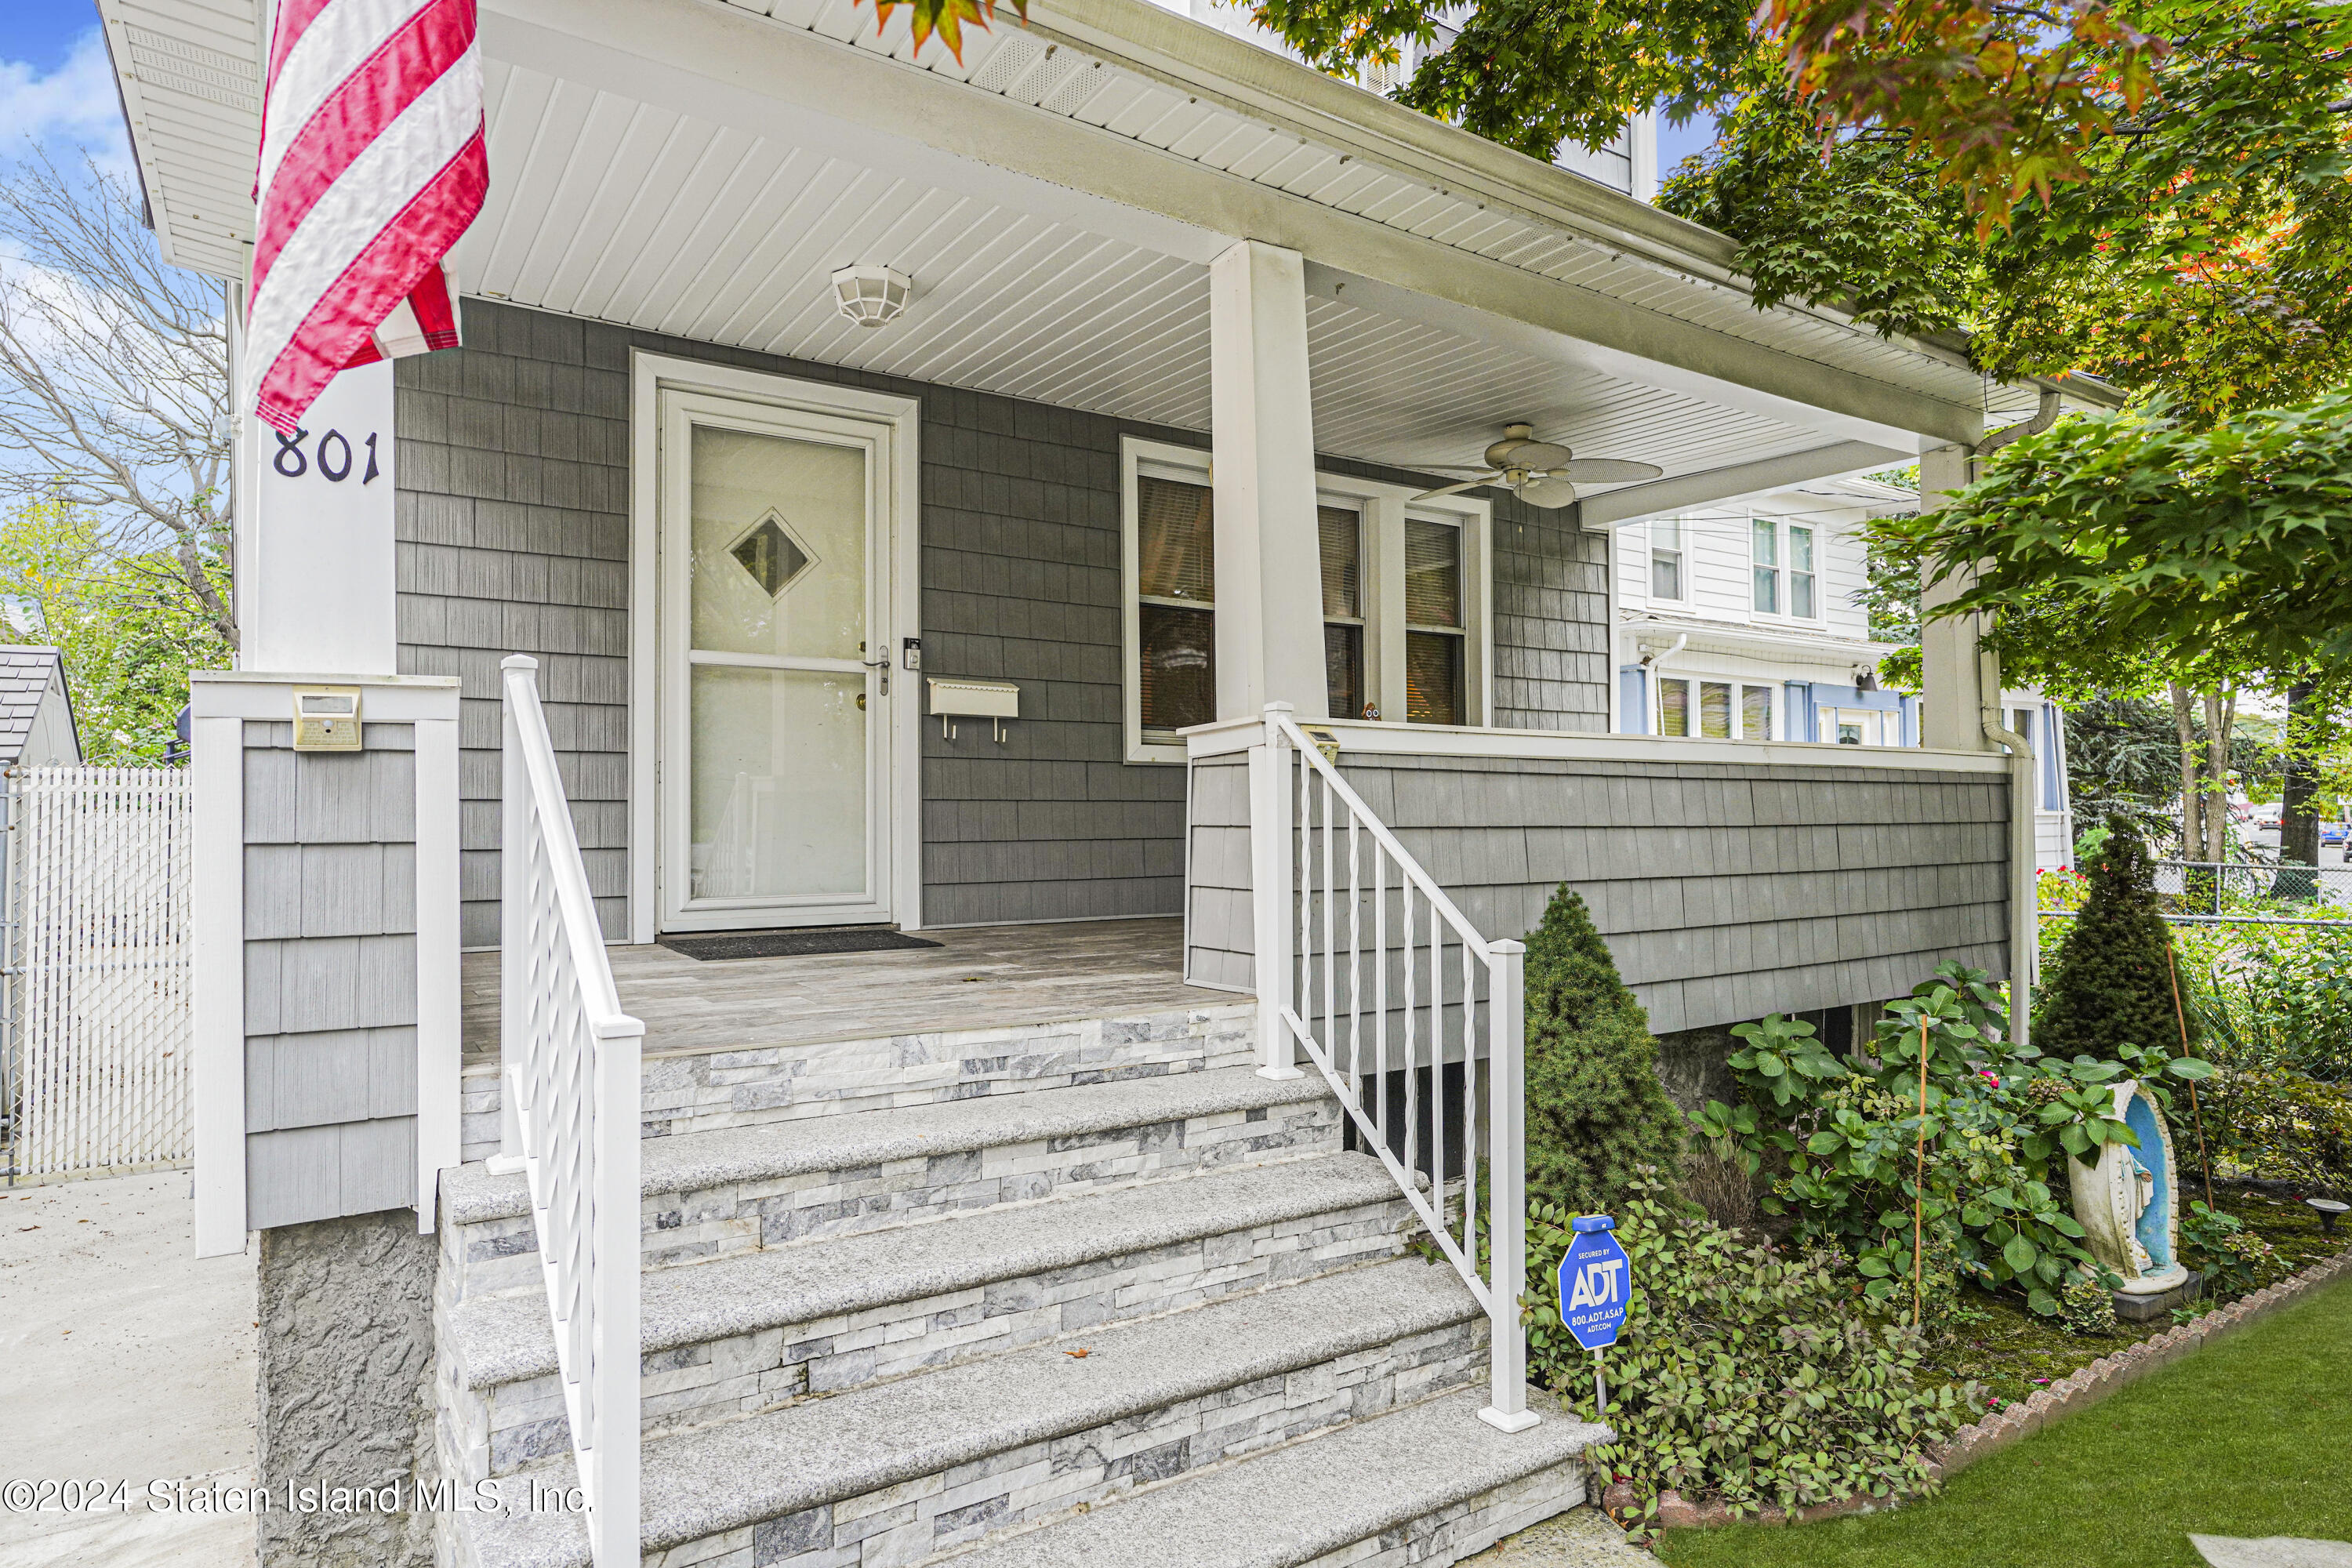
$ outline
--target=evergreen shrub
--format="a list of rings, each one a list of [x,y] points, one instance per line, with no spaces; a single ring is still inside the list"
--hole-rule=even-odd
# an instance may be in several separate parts
[[[2172,1052],[2180,1049],[2180,1017],[2175,1011],[2170,931],[2158,909],[2151,863],[2143,842],[2127,833],[2116,831],[2107,837],[2089,864],[2089,891],[2060,947],[2034,1020],[2033,1044],[2045,1055],[2063,1060],[2084,1055],[2101,1060],[2118,1060],[2124,1045]],[[2196,1040],[2195,1021],[2190,1020],[2190,1041]]]
[[[1552,898],[1538,928],[1528,934],[1525,968],[1526,1189],[1530,1202],[1555,1203],[1575,1213],[1605,1212],[1643,1165],[1674,1170],[1685,1140],[1685,1119],[1659,1080],[1657,1042],[1648,1029],[1646,1014],[1625,985],[1580,897],[1563,883]]]

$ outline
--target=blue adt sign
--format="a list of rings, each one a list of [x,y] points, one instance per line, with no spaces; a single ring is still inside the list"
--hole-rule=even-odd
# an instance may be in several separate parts
[[[1613,1218],[1591,1215],[1573,1220],[1574,1237],[1559,1265],[1559,1282],[1561,1320],[1583,1349],[1597,1351],[1613,1344],[1626,1313],[1630,1286],[1630,1260],[1622,1247],[1609,1232],[1613,1228]]]

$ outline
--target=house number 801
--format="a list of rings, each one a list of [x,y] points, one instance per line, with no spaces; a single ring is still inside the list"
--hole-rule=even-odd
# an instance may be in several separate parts
[[[288,479],[301,478],[309,471],[314,459],[319,473],[330,481],[339,483],[350,477],[355,461],[354,445],[340,430],[331,429],[320,437],[312,455],[306,455],[301,447],[310,432],[299,428],[291,437],[277,432],[279,447],[272,465],[276,472]],[[371,433],[364,437],[364,469],[360,481],[364,484],[379,477],[376,434]]]

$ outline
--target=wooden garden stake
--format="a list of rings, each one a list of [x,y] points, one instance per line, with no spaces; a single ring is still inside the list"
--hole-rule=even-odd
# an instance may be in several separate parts
[[[1928,1031],[1924,1017],[1920,1032],[1919,1115],[1915,1180],[1915,1234],[1914,1262],[1915,1306],[1914,1325],[1916,1329],[1922,1323],[1924,1298],[1924,1255],[1923,1250],[1924,1208],[1925,1119],[1927,1108]]]
[[[2201,1115],[2201,1108],[2196,1080],[2189,1079],[2189,1089],[2199,1134],[2200,1157],[2208,1211],[2214,1209],[2213,1195],[2210,1184],[2210,1163]],[[2193,1056],[2186,1028],[2185,1018],[2173,951],[2168,938],[2167,952],[2168,971],[2184,1058]]]

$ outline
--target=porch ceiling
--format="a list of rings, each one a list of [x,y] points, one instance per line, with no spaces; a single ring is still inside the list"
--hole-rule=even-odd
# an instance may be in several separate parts
[[[934,45],[914,58],[904,6],[877,32],[868,0],[485,0],[482,15],[492,171],[490,206],[454,258],[466,291],[683,336],[1198,429],[1209,422],[1207,261],[1243,235],[1296,247],[1308,257],[1317,442],[1325,451],[1406,467],[1468,461],[1507,419],[1526,419],[1582,450],[1658,462],[1675,483],[1718,490],[1717,474],[1847,471],[1973,432],[2031,406],[2033,388],[1987,386],[1951,348],[1864,333],[1824,310],[1756,310],[1729,272],[1729,242],[1570,174],[1528,160],[1138,0],[1038,0],[1032,26],[971,35],[962,62]],[[250,163],[257,0],[101,0],[166,253],[235,277],[251,214],[228,198]],[[826,278],[849,261],[888,261],[916,278],[913,306],[898,323],[864,331],[833,315]]]

